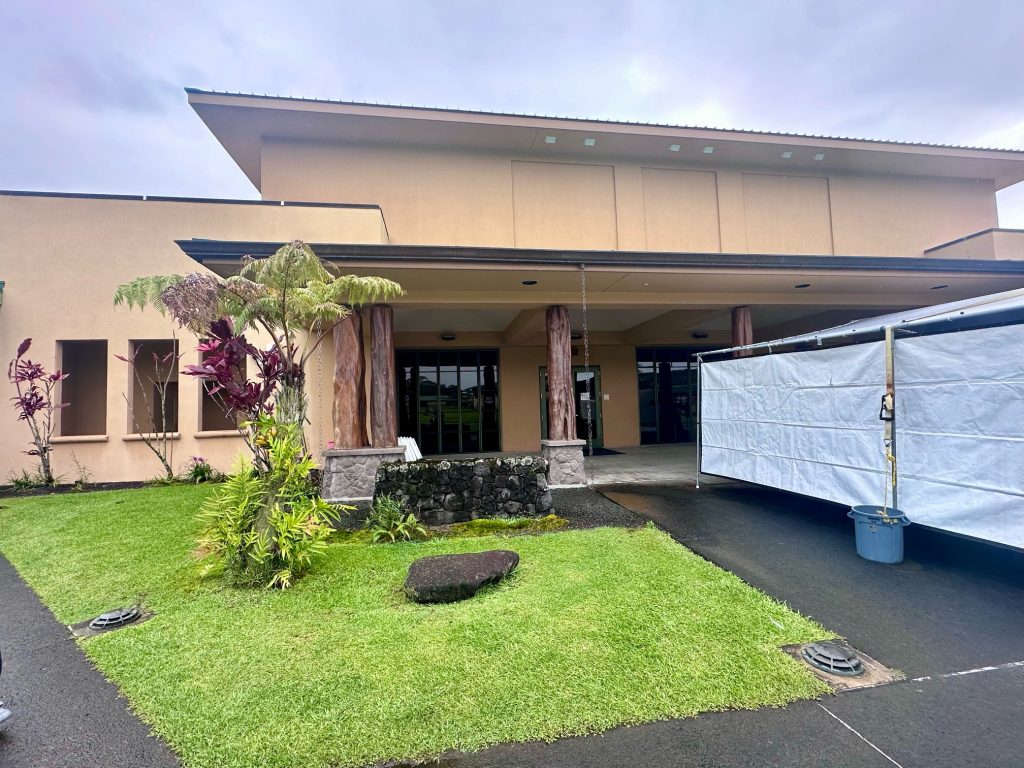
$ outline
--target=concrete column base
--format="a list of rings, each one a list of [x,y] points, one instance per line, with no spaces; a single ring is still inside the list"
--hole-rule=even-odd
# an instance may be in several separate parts
[[[583,486],[587,484],[584,461],[584,447],[587,441],[581,440],[541,440],[542,455],[548,464],[548,482],[551,487]]]
[[[329,503],[340,503],[371,499],[373,496],[377,471],[383,462],[404,461],[405,447],[392,448],[331,449],[323,452],[323,477],[321,491],[322,498]]]

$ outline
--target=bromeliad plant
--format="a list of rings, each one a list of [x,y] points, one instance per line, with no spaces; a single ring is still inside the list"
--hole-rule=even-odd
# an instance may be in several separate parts
[[[264,444],[268,451],[270,470],[258,475],[246,461],[207,501],[199,515],[203,528],[197,552],[200,559],[211,558],[223,568],[230,581],[237,585],[285,589],[309,570],[315,558],[324,551],[339,509],[328,504],[311,490],[308,478],[315,464],[302,445],[298,424],[278,422],[266,415],[253,427],[254,439]]]
[[[69,404],[56,401],[57,384],[67,379],[69,375],[59,369],[49,372],[39,363],[34,362],[25,356],[31,345],[31,337],[22,341],[8,367],[8,378],[15,388],[17,394],[10,399],[18,413],[18,421],[25,421],[31,432],[33,448],[24,453],[36,457],[39,463],[38,479],[42,484],[53,485],[55,481],[51,461],[52,439],[56,426],[56,415]]]
[[[389,495],[380,495],[374,499],[370,513],[366,520],[365,527],[370,532],[372,543],[395,543],[399,541],[407,541],[426,538],[427,533],[413,512],[406,514],[402,502],[398,499]]]

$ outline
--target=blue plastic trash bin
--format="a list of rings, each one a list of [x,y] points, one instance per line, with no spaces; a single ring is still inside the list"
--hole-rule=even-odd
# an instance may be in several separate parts
[[[858,555],[868,560],[881,563],[894,564],[903,562],[903,528],[911,523],[906,516],[897,509],[872,505],[860,505],[851,507],[848,516],[854,520],[856,548]]]

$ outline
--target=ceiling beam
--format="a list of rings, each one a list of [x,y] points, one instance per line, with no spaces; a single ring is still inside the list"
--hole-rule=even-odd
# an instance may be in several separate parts
[[[837,326],[855,320],[899,311],[908,308],[906,304],[888,307],[877,307],[869,310],[861,309],[839,309],[829,310],[765,326],[755,327],[755,342],[769,341],[790,336],[813,332]]]
[[[624,334],[625,343],[632,345],[644,345],[666,343],[689,343],[691,339],[691,331],[702,323],[730,311],[724,307],[713,309],[675,309],[638,324],[626,330]]]
[[[508,325],[503,332],[503,345],[510,346],[524,345],[545,333],[545,307],[523,309]]]

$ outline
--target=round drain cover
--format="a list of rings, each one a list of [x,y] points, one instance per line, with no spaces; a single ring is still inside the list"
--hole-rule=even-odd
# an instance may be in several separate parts
[[[140,613],[137,607],[133,606],[126,608],[122,608],[102,614],[91,621],[89,627],[95,630],[113,629],[134,622],[140,617]]]
[[[811,665],[828,673],[846,676],[856,676],[864,673],[864,668],[861,661],[854,652],[835,643],[829,642],[813,643],[804,649],[802,653],[804,659]]]

